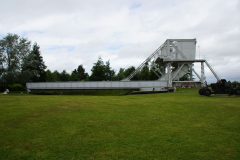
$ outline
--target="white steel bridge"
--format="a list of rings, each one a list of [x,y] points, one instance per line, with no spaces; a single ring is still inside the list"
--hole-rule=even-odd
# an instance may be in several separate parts
[[[35,82],[26,84],[28,91],[35,90],[89,90],[94,89],[98,90],[123,89],[136,89],[144,91],[165,91],[172,87],[173,83],[182,82],[180,79],[187,74],[191,76],[188,82],[195,83],[200,82],[202,86],[206,86],[206,79],[205,74],[204,63],[208,67],[218,81],[220,79],[216,73],[207,61],[203,59],[196,59],[196,39],[167,39],[161,46],[148,57],[137,67],[135,71],[126,78],[121,81],[99,81],[85,82],[81,81],[77,82],[43,82],[39,83]],[[154,73],[158,76],[158,80],[154,81],[130,81],[145,65],[149,65],[153,69]],[[201,74],[197,73],[194,67],[194,63],[201,63]],[[198,79],[196,81],[193,77],[194,74]]]

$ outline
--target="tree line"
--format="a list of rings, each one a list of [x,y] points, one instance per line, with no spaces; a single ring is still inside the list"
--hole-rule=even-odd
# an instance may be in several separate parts
[[[108,61],[104,62],[101,57],[97,60],[97,62],[93,64],[93,66],[91,70],[91,75],[88,74],[85,70],[83,66],[84,65],[80,65],[70,73],[67,73],[64,69],[61,73],[56,70],[52,72],[50,70],[46,70],[46,81],[50,82],[63,81],[117,81],[122,80],[132,73],[134,70],[135,72],[135,67],[132,66],[126,69],[122,68],[121,67],[117,73],[110,67],[110,62]],[[155,80],[158,78],[157,77],[152,70],[150,70],[148,66],[146,66],[137,74],[131,79],[134,80]]]
[[[26,82],[46,82],[69,81],[112,81],[121,80],[125,78],[132,73],[136,68],[132,66],[127,68],[120,68],[118,72],[114,71],[110,65],[110,61],[104,62],[100,56],[97,61],[97,62],[92,65],[91,74],[87,73],[83,65],[80,64],[76,69],[69,73],[64,70],[60,72],[56,70],[54,71],[49,70],[46,66],[40,51],[40,46],[36,42],[32,44],[32,42],[27,39],[16,34],[9,34],[4,37],[0,39],[0,87],[2,91],[6,88],[18,88],[20,89],[25,87]],[[153,70],[146,65],[136,76],[131,79],[136,80],[154,80],[158,77],[154,74]]]

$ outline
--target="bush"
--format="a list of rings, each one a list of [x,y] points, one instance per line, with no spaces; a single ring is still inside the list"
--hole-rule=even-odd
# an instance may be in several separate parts
[[[24,91],[25,89],[25,87],[21,84],[17,83],[13,83],[15,84],[12,84],[8,86],[10,91]]]

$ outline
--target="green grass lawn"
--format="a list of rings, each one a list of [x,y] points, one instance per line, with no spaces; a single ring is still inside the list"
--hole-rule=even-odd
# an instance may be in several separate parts
[[[112,96],[51,96],[29,95],[0,95],[0,159],[8,160],[9,159],[64,159],[69,160],[82,159],[86,160],[99,159],[120,159],[124,160],[131,159],[161,159],[206,160],[204,159],[215,160],[240,159],[240,97],[217,96],[213,97],[203,97],[198,95],[196,90],[182,90],[176,93],[172,93],[148,95]]]

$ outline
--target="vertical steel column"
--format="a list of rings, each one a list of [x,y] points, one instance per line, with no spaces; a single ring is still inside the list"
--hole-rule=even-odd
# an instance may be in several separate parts
[[[172,87],[172,74],[171,76],[172,72],[171,67],[171,63],[168,63],[167,66],[167,76],[168,74],[167,85],[168,87]]]
[[[168,87],[172,87],[172,77],[171,73],[172,75],[171,68],[171,63],[168,63],[167,66],[167,78],[168,76],[167,81],[167,85]],[[167,40],[167,55],[170,55],[170,40]]]
[[[205,77],[204,64],[204,62],[201,62],[201,86],[204,87],[205,85],[205,80],[206,82]]]
[[[188,65],[190,68],[190,80],[193,81],[193,64]]]

